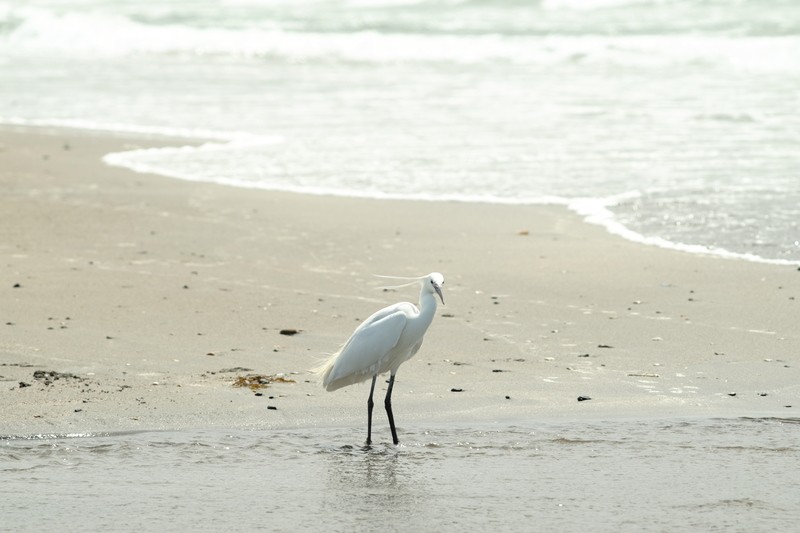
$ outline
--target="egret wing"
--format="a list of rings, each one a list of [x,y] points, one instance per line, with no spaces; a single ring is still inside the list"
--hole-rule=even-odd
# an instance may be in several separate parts
[[[391,350],[396,346],[408,320],[406,313],[402,305],[396,305],[377,312],[359,326],[342,348],[336,355],[331,368],[324,377],[323,384],[329,391],[367,379],[376,373]]]

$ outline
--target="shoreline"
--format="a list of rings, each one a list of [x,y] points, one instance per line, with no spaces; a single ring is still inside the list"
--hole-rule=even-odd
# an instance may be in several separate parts
[[[102,155],[127,148],[166,146],[166,139],[55,128],[3,126],[0,130],[3,198],[1,251],[4,263],[0,313],[0,402],[6,415],[0,426],[1,435],[194,428],[351,426],[361,432],[368,385],[327,393],[305,371],[346,339],[361,318],[398,299],[417,300],[415,289],[383,292],[371,274],[420,275],[436,269],[445,275],[445,307],[440,307],[420,353],[400,369],[393,399],[399,428],[416,422],[562,419],[601,420],[605,417],[762,416],[796,417],[800,409],[800,370],[794,365],[800,344],[796,329],[800,278],[796,268],[699,255],[641,245],[613,235],[560,206],[526,206],[348,198],[245,189],[139,173],[103,164]],[[256,391],[233,387],[235,377],[252,373],[296,380]],[[60,379],[34,378],[35,371],[56,372]],[[281,335],[282,329],[297,329],[297,335]]]
[[[690,244],[672,241],[659,236],[645,236],[618,222],[608,208],[621,198],[628,197],[631,191],[604,197],[590,198],[544,197],[522,201],[496,196],[490,197],[453,195],[445,197],[424,197],[412,194],[363,194],[353,190],[305,189],[301,187],[285,187],[271,188],[254,183],[220,180],[216,181],[198,180],[191,177],[125,162],[125,151],[105,154],[102,159],[106,164],[140,173],[149,174],[196,183],[207,183],[249,190],[340,198],[357,198],[366,200],[482,204],[521,207],[554,207],[563,208],[580,217],[585,223],[600,226],[610,234],[634,243],[680,252],[726,259],[745,261],[778,266],[796,266],[800,271],[800,259],[766,258],[750,252],[736,252],[723,248],[698,244]],[[150,147],[156,149],[178,150],[191,149],[202,150],[207,144],[224,145],[237,141],[233,139],[189,138],[181,137],[187,144]],[[165,139],[176,138],[164,133]],[[265,138],[264,143],[271,144],[272,140]],[[97,130],[101,135],[103,130]]]

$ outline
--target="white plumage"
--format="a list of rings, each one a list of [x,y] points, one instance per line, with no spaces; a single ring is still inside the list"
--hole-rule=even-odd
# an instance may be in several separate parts
[[[357,328],[339,351],[334,354],[316,370],[326,390],[331,391],[372,378],[372,384],[368,401],[368,431],[367,444],[371,444],[371,421],[374,387],[377,376],[390,371],[390,378],[385,403],[394,442],[398,443],[391,407],[391,393],[395,375],[400,365],[417,353],[437,308],[436,293],[444,303],[441,290],[444,280],[441,274],[435,272],[421,278],[416,278],[413,283],[421,283],[419,308],[412,303],[402,302],[389,306],[374,313]]]

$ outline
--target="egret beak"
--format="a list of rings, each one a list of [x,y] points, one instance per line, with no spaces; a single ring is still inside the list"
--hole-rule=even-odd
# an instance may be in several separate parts
[[[439,296],[441,300],[443,305],[445,304],[441,290],[441,289],[438,285],[434,284],[434,288],[436,292]]]

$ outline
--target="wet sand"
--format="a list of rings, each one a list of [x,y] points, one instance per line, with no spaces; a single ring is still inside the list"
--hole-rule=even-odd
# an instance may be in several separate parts
[[[421,275],[435,270],[444,273],[446,306],[440,307],[420,353],[398,372],[393,404],[400,430],[415,423],[502,420],[600,419],[614,417],[798,416],[800,409],[800,273],[797,268],[706,257],[638,245],[613,236],[559,207],[487,205],[332,198],[234,188],[175,180],[109,167],[100,160],[105,153],[131,148],[183,143],[179,140],[136,138],[70,130],[9,128],[0,129],[0,256],[3,266],[0,278],[0,435],[170,428],[352,426],[357,433],[364,425],[367,384],[327,394],[307,371],[345,340],[360,321],[385,304],[418,298],[415,289],[382,291],[372,274]],[[257,389],[233,385],[248,374],[283,377],[291,381]],[[377,435],[389,435],[382,418],[377,418]]]

